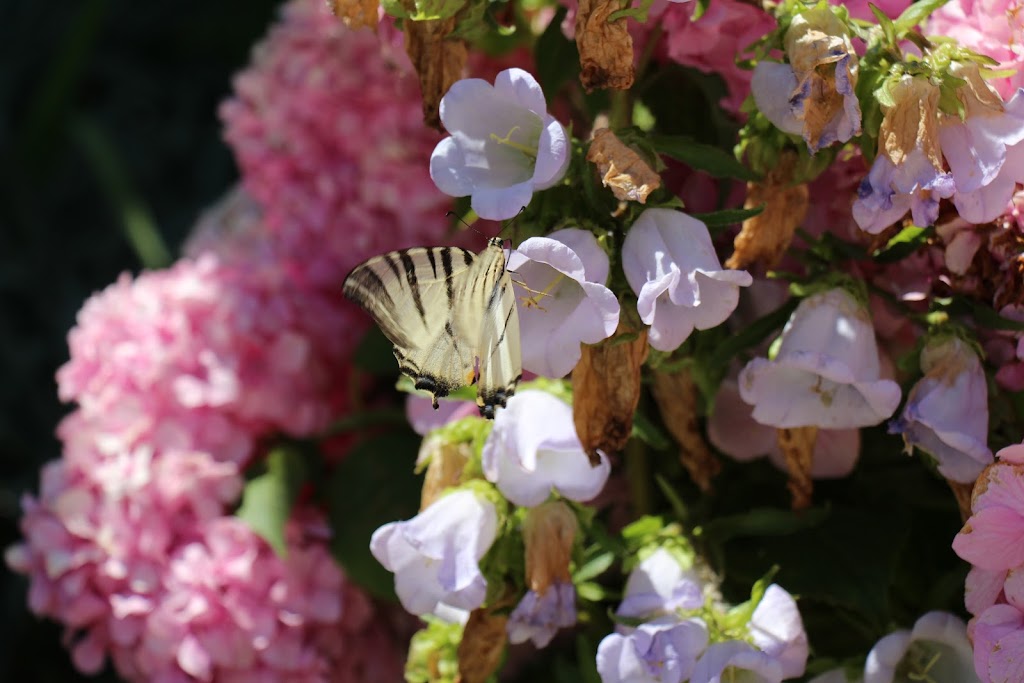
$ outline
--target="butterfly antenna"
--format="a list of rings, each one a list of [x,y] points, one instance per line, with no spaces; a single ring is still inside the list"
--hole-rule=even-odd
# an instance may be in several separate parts
[[[466,221],[460,216],[456,212],[449,210],[446,214],[447,217],[455,216],[459,221],[469,229],[476,232],[484,238],[488,238],[488,236],[478,230],[471,224]]]

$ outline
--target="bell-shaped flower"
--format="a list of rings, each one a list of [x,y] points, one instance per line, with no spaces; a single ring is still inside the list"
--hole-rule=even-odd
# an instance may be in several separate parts
[[[593,344],[612,336],[618,324],[620,308],[617,298],[605,285],[609,271],[609,258],[590,231],[570,228],[557,231],[545,237],[528,238],[510,254],[507,267],[513,274],[513,285],[517,293],[522,345],[522,365],[524,369],[546,377],[561,377],[572,371],[581,356],[580,343]]]
[[[464,610],[474,610],[485,600],[487,584],[478,564],[496,538],[498,518],[495,506],[483,497],[469,490],[461,490],[442,497],[410,520],[386,524],[375,531],[371,538],[370,549],[376,559],[387,569],[395,574],[395,589],[404,608],[411,613],[420,616],[433,613],[445,605]]]
[[[440,119],[450,135],[437,145],[430,159],[430,175],[439,189],[446,194],[458,197],[471,195],[471,208],[482,218],[501,221],[515,216],[530,200],[534,191],[551,187],[565,175],[571,156],[568,135],[562,125],[548,113],[543,91],[531,74],[514,67],[499,73],[493,85],[481,79],[462,79],[453,84],[440,103]]]
[[[924,376],[911,390],[901,417],[892,422],[889,431],[902,434],[908,450],[918,447],[930,454],[937,460],[939,472],[948,479],[963,483],[974,482],[985,466],[994,461],[987,443],[989,415],[988,410],[986,377],[977,354],[966,342],[954,336],[942,336],[928,341],[921,353],[921,366]]]
[[[990,222],[1003,214],[1018,181],[1024,180],[1024,143],[1024,97],[1018,92],[1005,106],[999,94],[984,81],[977,64],[953,62],[949,72],[965,81],[957,91],[965,113],[965,117],[945,116],[939,131],[939,140],[956,185],[953,201],[961,217],[972,223]]]
[[[878,154],[867,177],[861,183],[853,208],[853,217],[861,229],[872,234],[877,234],[900,219],[910,209],[915,226],[925,227],[933,224],[938,216],[939,200],[953,196],[956,188],[952,174],[946,172],[938,139],[938,124],[939,88],[926,78],[906,75],[887,89],[893,103],[886,108],[880,132]]]
[[[733,681],[742,681],[746,683],[780,683],[783,679],[783,666],[777,659],[745,642],[737,640],[731,640],[711,645],[698,661],[691,678],[691,683],[729,683]]]
[[[739,374],[741,399],[754,406],[753,417],[759,423],[780,428],[815,426],[831,429],[848,429],[877,424],[893,414],[900,401],[900,388],[895,382],[880,378],[880,363],[874,331],[867,309],[844,288],[836,288],[808,296],[796,309],[784,328],[775,359],[756,358],[749,362]]]
[[[518,393],[509,400],[506,408],[495,416],[493,428],[485,443],[482,454],[483,467],[486,478],[495,484],[508,500],[519,506],[532,507],[544,502],[553,491],[567,499],[582,502],[592,499],[603,489],[610,472],[610,462],[602,453],[598,466],[592,466],[577,435],[570,406],[547,392],[536,390],[526,390]]]
[[[784,37],[789,64],[761,61],[755,67],[750,90],[758,107],[773,124],[785,132],[802,135],[812,153],[835,142],[845,142],[860,133],[861,113],[855,91],[857,76],[857,58],[846,28],[830,9],[822,7],[809,9],[794,17]]]
[[[991,571],[1006,571],[1024,565],[1024,445],[1017,444],[1000,450],[997,454],[997,462],[983,471],[975,487],[977,494],[972,497],[972,514],[952,543],[953,550],[962,558],[976,567]]]
[[[624,595],[616,614],[621,617],[648,619],[676,614],[678,610],[696,610],[704,605],[703,587],[696,573],[683,567],[677,558],[665,548],[660,548],[639,563],[630,574],[626,583]]]
[[[708,635],[703,623],[698,620],[681,621],[673,617],[662,617],[642,624],[627,634],[613,633],[605,637],[598,646],[596,661],[602,683],[681,683],[689,678],[694,671],[695,663],[707,647]]]
[[[627,281],[638,297],[637,307],[641,320],[650,327],[649,342],[657,350],[669,352],[678,348],[695,329],[708,329],[723,323],[736,307],[739,299],[739,287],[750,286],[753,278],[745,271],[723,269],[704,223],[681,212],[669,209],[653,208],[644,211],[628,231],[622,247],[622,262]]]
[[[754,645],[773,658],[780,664],[784,678],[796,678],[804,674],[809,653],[809,643],[802,619],[794,599],[786,590],[776,584],[770,584],[766,590],[751,617],[748,627]]]
[[[572,582],[555,582],[542,595],[532,590],[527,592],[509,616],[506,629],[510,643],[517,644],[531,640],[537,648],[543,648],[547,646],[559,629],[573,627],[576,623],[577,616],[575,604],[576,592]]]
[[[974,671],[971,645],[968,639],[966,624],[958,617],[947,612],[933,611],[924,615],[917,620],[912,630],[899,630],[884,637],[878,641],[868,655],[865,667],[864,683],[890,683],[908,680],[933,681],[955,681],[959,683],[970,683],[979,681]]]

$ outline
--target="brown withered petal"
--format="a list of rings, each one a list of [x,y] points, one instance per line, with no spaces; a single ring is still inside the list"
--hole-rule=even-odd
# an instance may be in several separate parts
[[[417,72],[421,87],[423,113],[426,124],[438,130],[442,129],[439,114],[439,103],[453,83],[461,78],[467,57],[467,49],[463,40],[447,38],[456,25],[456,16],[443,19],[405,22],[404,29],[406,51]],[[414,11],[414,4],[409,0],[407,9]]]
[[[422,444],[418,460],[422,460],[429,456],[429,462],[424,479],[421,495],[421,511],[430,506],[445,489],[458,485],[461,481],[463,470],[471,455],[471,449],[469,444],[463,443],[454,444],[428,437]]]
[[[586,159],[595,164],[602,175],[603,186],[610,187],[614,196],[621,201],[635,201],[643,204],[649,194],[661,186],[660,176],[632,149],[620,141],[612,131],[605,127],[595,132]]]
[[[797,511],[809,508],[812,502],[813,484],[810,473],[813,462],[813,454],[818,431],[816,425],[807,427],[785,428],[777,428],[777,442],[786,462],[789,473],[789,480],[787,485],[792,497],[792,510]]]
[[[581,443],[595,466],[600,462],[597,450],[601,450],[608,454],[622,450],[631,435],[633,418],[640,396],[641,367],[648,353],[647,332],[645,328],[631,341],[622,342],[613,337],[597,345],[583,345],[581,358],[572,373],[574,421]],[[634,333],[620,322],[617,336]]]
[[[506,625],[509,617],[504,614],[494,614],[490,609],[480,608],[472,612],[464,629],[462,639],[457,650],[457,654],[460,683],[485,683],[500,665],[502,656],[506,646]]]
[[[971,515],[971,511],[972,493],[975,486],[975,482],[967,483],[962,483],[947,479],[949,485],[957,502],[962,521],[966,522]]]
[[[328,6],[332,13],[351,29],[358,29],[366,27],[376,31],[379,20],[378,16],[379,0],[326,0]]]
[[[608,17],[623,6],[617,0],[579,0],[575,26],[575,37],[580,58],[581,72],[581,81],[587,92],[597,89],[611,89],[626,90],[633,85],[634,76],[632,39],[628,32],[626,18],[621,18],[609,23]]]
[[[523,535],[525,550],[525,572],[528,587],[539,595],[543,595],[551,584],[558,581],[569,581],[570,577],[569,567],[578,524],[576,516],[564,502],[556,501],[537,506],[529,511],[523,525]]]
[[[698,391],[688,370],[671,373],[658,371],[653,374],[652,392],[664,424],[680,447],[680,460],[696,484],[704,491],[710,490],[712,478],[720,471],[720,464],[708,447],[699,428],[697,411],[698,399]]]
[[[892,87],[891,95],[895,104],[885,111],[879,134],[879,153],[884,152],[896,166],[900,165],[918,145],[936,169],[943,170],[943,159],[938,139],[938,109],[940,94],[939,88],[922,77],[905,76]]]
[[[744,221],[740,232],[734,240],[734,252],[725,263],[727,269],[744,269],[755,263],[762,263],[768,267],[775,266],[789,247],[796,229],[802,222],[807,212],[809,196],[806,184],[792,184],[797,157],[795,152],[787,150],[781,154],[778,165],[760,182],[749,182],[744,207],[750,209],[763,205],[764,209],[761,213]]]

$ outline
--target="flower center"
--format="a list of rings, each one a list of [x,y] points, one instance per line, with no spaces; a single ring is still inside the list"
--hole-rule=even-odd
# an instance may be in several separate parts
[[[500,137],[495,133],[491,133],[490,138],[499,144],[508,146],[521,152],[532,159],[536,159],[537,155],[537,149],[515,141],[511,140],[512,134],[521,128],[516,124],[504,137]]]
[[[957,678],[957,671],[951,676],[938,665],[949,648],[937,643],[931,643],[913,642],[897,668],[895,680],[903,680],[924,683],[940,683]],[[951,663],[947,657],[946,662]]]
[[[543,311],[545,310],[540,304],[540,299],[546,296],[550,296],[553,289],[565,278],[564,274],[559,272],[553,280],[541,291],[534,290],[524,286],[524,288],[533,293],[535,296],[524,298],[523,302],[527,308],[537,307],[536,308]]]

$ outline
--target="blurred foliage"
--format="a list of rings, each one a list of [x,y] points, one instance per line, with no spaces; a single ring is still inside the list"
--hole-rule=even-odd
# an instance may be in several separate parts
[[[0,546],[7,547],[20,536],[17,526],[20,495],[37,489],[39,466],[61,454],[52,430],[67,408],[58,402],[53,372],[68,358],[65,337],[83,300],[127,271],[135,272],[173,257],[200,210],[226,190],[238,175],[221,137],[216,105],[229,93],[231,74],[246,64],[252,44],[263,35],[278,3],[273,0],[181,0],[171,3],[118,0],[6,0],[0,3],[0,254],[0,428]],[[76,673],[62,644],[59,626],[27,613],[25,581],[0,564],[0,620],[7,632],[0,639],[0,680],[25,683],[117,680],[109,671],[97,678]]]

